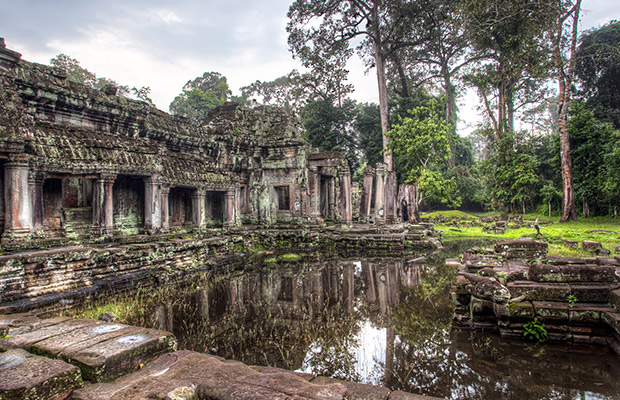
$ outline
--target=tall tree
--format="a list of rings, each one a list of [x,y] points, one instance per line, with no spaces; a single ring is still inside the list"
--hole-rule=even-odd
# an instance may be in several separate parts
[[[301,111],[302,121],[304,125],[306,134],[306,139],[314,146],[323,151],[335,151],[342,152],[347,160],[351,170],[354,171],[359,167],[359,158],[357,154],[358,143],[356,135],[351,122],[354,121],[356,109],[354,101],[350,100],[346,100],[341,106],[335,105],[332,99],[323,100],[321,99],[312,101],[305,106]]]
[[[111,79],[103,77],[99,77],[85,68],[81,66],[78,60],[63,53],[61,53],[50,60],[50,65],[55,68],[63,71],[69,80],[98,90],[102,90],[108,86],[114,86],[117,90],[117,95],[127,97],[131,94],[137,99],[143,101],[149,105],[155,106],[149,96],[151,89],[147,85],[139,88],[135,87],[130,88],[125,85],[121,85]]]
[[[478,56],[468,50],[469,44],[464,35],[464,25],[461,19],[461,15],[458,11],[458,1],[452,0],[427,0],[419,3],[414,11],[418,13],[418,19],[424,22],[424,29],[426,33],[418,46],[412,46],[403,47],[389,56],[388,72],[391,76],[390,87],[398,96],[409,97],[414,90],[418,90],[429,83],[435,83],[439,84],[445,96],[446,120],[451,125],[450,135],[456,135],[457,115],[457,99],[459,82],[458,77],[463,68],[476,60]],[[454,155],[455,149],[451,148],[451,164],[454,165]],[[415,31],[408,31],[412,35],[420,34]],[[413,42],[417,38],[411,38]]]
[[[555,72],[558,83],[558,111],[558,128],[560,140],[560,148],[563,191],[562,214],[559,222],[574,221],[578,220],[575,199],[575,192],[573,184],[573,176],[568,121],[568,115],[571,96],[572,85],[576,62],[576,50],[581,0],[556,0],[551,4],[555,6],[556,19],[550,34],[553,50],[552,54]]]
[[[586,100],[588,107],[592,109],[599,120],[613,123],[616,129],[620,129],[620,21],[613,21],[601,27],[588,31],[582,35],[576,54],[576,77],[579,84],[579,94]]]
[[[371,59],[368,64],[375,67],[377,76],[382,133],[386,134],[390,129],[386,68],[386,61],[390,53],[403,46],[412,44],[403,40],[403,32],[408,29],[415,29],[417,25],[411,23],[411,18],[415,15],[408,6],[415,3],[399,0],[389,1],[381,0],[296,0],[288,10],[289,22],[287,26],[290,47],[294,54],[304,60],[308,61],[311,66],[320,65],[328,60],[345,60],[351,56],[354,39],[360,38],[361,42],[357,47],[361,54],[371,54]],[[387,147],[388,137],[384,135],[384,161],[390,171],[394,168],[391,150]]]
[[[329,68],[325,71],[301,74],[296,69],[286,75],[271,81],[257,81],[240,89],[244,97],[258,101],[256,97],[260,99],[259,103],[279,106],[288,109],[299,110],[311,101],[318,100],[330,100],[342,106],[347,95],[353,91],[352,85],[345,83],[348,71],[339,67],[333,69]]]
[[[514,123],[517,110],[542,99],[540,88],[544,87],[541,82],[548,77],[548,48],[545,41],[545,29],[548,25],[550,16],[545,2],[533,0],[462,0],[461,5],[462,19],[467,37],[472,44],[479,61],[467,76],[468,83],[477,89],[488,118],[493,128],[493,139],[499,143],[505,135],[514,133]]]
[[[182,93],[175,97],[169,107],[172,114],[188,117],[194,124],[201,124],[211,110],[225,103],[231,94],[226,78],[219,73],[215,72],[205,72],[204,74],[186,83],[182,89]]]

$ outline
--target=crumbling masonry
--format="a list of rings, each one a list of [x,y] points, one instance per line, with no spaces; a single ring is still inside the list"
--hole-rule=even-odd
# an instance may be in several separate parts
[[[231,103],[214,110],[201,126],[192,126],[187,119],[169,115],[144,103],[117,96],[113,87],[98,91],[70,81],[62,70],[21,60],[21,55],[5,47],[4,40],[0,39],[0,177],[0,228],[4,242],[32,237],[92,237],[162,232],[177,229],[246,224],[296,223],[329,220],[351,223],[352,215],[350,172],[345,160],[339,153],[317,153],[304,141],[298,120],[286,111],[272,107],[247,108]]]

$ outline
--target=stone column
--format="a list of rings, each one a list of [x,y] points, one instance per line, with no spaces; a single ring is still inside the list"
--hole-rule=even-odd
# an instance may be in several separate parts
[[[340,201],[341,199],[341,213],[342,223],[347,224],[347,225],[352,223],[352,215],[353,217],[352,208],[351,179],[349,168],[345,166],[341,180]]]
[[[369,166],[364,170],[361,199],[360,212],[360,218],[366,220],[370,217],[370,213],[372,197],[372,187],[375,169]]]
[[[148,232],[153,233],[158,232],[162,226],[162,215],[161,188],[159,176],[155,175],[144,179],[145,189],[145,228]]]
[[[337,206],[336,201],[337,201],[336,190],[335,177],[330,177],[328,180],[328,217],[331,219],[336,219],[336,210]]]
[[[226,192],[225,202],[225,206],[224,225],[229,226],[236,225],[237,220],[235,217],[236,213],[236,209],[235,204],[236,204],[235,195],[235,190],[230,190]]]
[[[102,234],[107,235],[111,235],[113,232],[113,226],[114,222],[113,215],[114,211],[113,204],[113,186],[117,175],[108,175],[103,178],[104,182],[104,199],[103,208],[104,222],[103,227]]]
[[[169,209],[169,201],[170,185],[162,185],[161,188],[161,229],[167,231],[170,227],[169,216],[170,218]]]
[[[397,216],[396,209],[397,191],[398,189],[396,181],[397,179],[396,174],[393,170],[386,173],[384,188],[384,198],[385,220],[386,224],[395,224]]]
[[[192,221],[194,225],[198,228],[204,228],[205,210],[205,188],[198,188],[192,191]]]
[[[101,235],[111,235],[113,231],[113,185],[117,175],[102,174],[99,179],[96,180],[93,190],[93,228],[94,234]]]
[[[33,210],[29,182],[29,178],[28,159],[26,155],[17,155],[9,160],[5,165],[5,233],[19,234],[30,233],[33,227]]]
[[[318,219],[320,216],[320,175],[317,167],[309,167],[308,172],[308,179],[309,183],[308,194],[310,202],[309,211],[309,215],[311,218]]]
[[[31,188],[33,207],[33,225],[34,231],[43,231],[43,216],[44,212],[43,197],[43,190],[44,174],[42,173],[31,172],[29,178],[29,184]]]
[[[376,173],[375,206],[375,224],[385,224],[384,196],[385,196],[384,190],[385,174],[385,164],[381,163],[377,163],[376,168]]]

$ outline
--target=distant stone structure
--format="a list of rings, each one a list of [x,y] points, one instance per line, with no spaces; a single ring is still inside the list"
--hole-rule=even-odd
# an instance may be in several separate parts
[[[21,60],[21,54],[6,48],[3,38],[0,44],[0,170],[4,177],[0,182],[0,229],[4,241],[35,237],[85,237],[163,232],[183,228],[203,228],[226,225],[318,222],[332,219],[349,225],[352,221],[351,178],[347,163],[340,153],[318,153],[304,140],[298,119],[286,111],[275,107],[247,108],[232,102],[214,110],[200,126],[192,126],[187,119],[170,115],[144,103],[117,96],[113,86],[100,91],[70,81],[63,70]]]

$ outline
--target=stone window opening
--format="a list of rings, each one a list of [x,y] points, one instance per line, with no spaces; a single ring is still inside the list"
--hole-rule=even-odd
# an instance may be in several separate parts
[[[283,211],[291,211],[290,202],[290,191],[289,186],[277,186],[274,187],[276,194],[277,200],[278,210]]]

